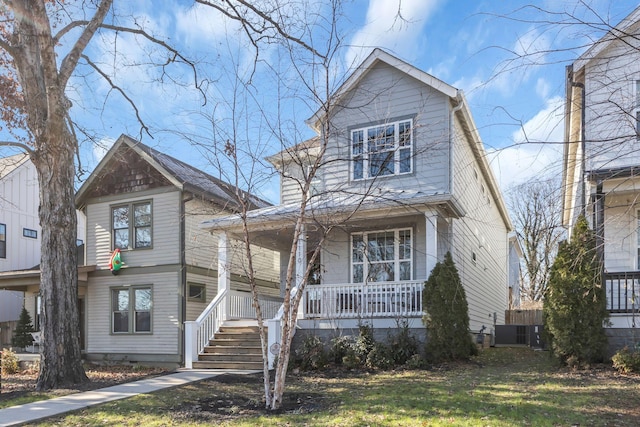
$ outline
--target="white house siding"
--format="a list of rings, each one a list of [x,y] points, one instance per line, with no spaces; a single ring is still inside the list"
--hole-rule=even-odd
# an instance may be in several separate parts
[[[493,196],[489,190],[489,186],[463,132],[459,121],[456,117],[454,144],[454,195],[459,201],[465,211],[465,217],[453,221],[453,257],[464,285],[469,306],[470,326],[472,330],[479,330],[483,325],[489,327],[493,325],[495,312],[496,324],[504,324],[504,312],[508,306],[508,278],[507,274],[508,241],[506,225],[501,217]],[[476,254],[476,262],[471,258]]]
[[[180,276],[177,272],[130,274],[124,272],[116,276],[107,275],[91,278],[87,291],[87,303],[90,308],[90,313],[87,320],[87,344],[86,351],[90,358],[97,358],[117,360],[122,359],[132,361],[144,361],[146,355],[160,355],[166,360],[178,361],[180,329],[180,321],[178,317],[180,300],[179,291]],[[127,286],[132,285],[152,285],[152,334],[111,334],[111,303],[110,290],[114,287]]]
[[[154,266],[180,263],[180,247],[179,243],[180,229],[180,191],[173,191],[146,195],[136,195],[114,198],[107,201],[89,204],[86,209],[87,223],[87,236],[86,249],[88,265],[96,265],[98,270],[108,269],[109,260],[113,250],[111,238],[111,206],[132,202],[152,200],[152,249],[126,250],[122,252],[123,268]]]
[[[337,192],[344,190],[357,191],[371,184],[371,180],[351,181],[350,162],[341,159],[350,159],[350,129],[363,126],[379,124],[405,118],[413,118],[414,144],[413,172],[406,175],[379,177],[374,186],[379,191],[404,189],[409,191],[418,190],[428,194],[447,191],[448,187],[447,100],[446,96],[382,62],[369,71],[353,92],[340,101],[341,106],[331,120],[331,125],[335,132],[332,136],[325,157],[327,164],[323,173],[325,190]]]
[[[640,63],[637,59],[640,42],[635,36],[615,41],[596,58],[591,61],[585,68],[586,107],[585,111],[586,155],[586,170],[633,165],[640,164],[640,153],[637,149],[635,107],[637,105],[635,81],[640,79]]]
[[[640,192],[635,194],[631,193],[616,195],[608,195],[605,199],[605,208],[604,212],[605,230],[604,248],[605,258],[605,270],[611,272],[634,271],[638,269],[636,258],[638,249],[637,230],[637,210],[640,209],[640,204],[632,203],[640,196]]]
[[[0,179],[0,223],[6,224],[6,246],[7,258],[0,258],[0,271],[7,271],[29,269],[40,263],[40,254],[41,230],[38,217],[39,197],[39,188],[35,166],[30,161],[26,161]],[[23,237],[23,228],[37,230],[38,239]]]
[[[282,177],[281,175],[280,199],[282,204],[294,202],[300,202],[302,193],[301,190],[301,184],[304,178],[303,171],[303,167],[296,163],[288,160],[283,166]]]

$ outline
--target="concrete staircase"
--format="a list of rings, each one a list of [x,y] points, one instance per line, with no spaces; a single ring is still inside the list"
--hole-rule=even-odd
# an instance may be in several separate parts
[[[198,361],[193,363],[193,369],[226,369],[249,370],[263,370],[263,363],[259,330],[257,326],[230,322],[221,327],[219,332],[209,341],[209,345],[205,347],[203,352],[199,354]]]

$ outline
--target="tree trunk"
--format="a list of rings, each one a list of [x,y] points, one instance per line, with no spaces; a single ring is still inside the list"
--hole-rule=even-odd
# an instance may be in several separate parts
[[[41,276],[40,289],[42,300],[41,327],[43,343],[40,370],[36,388],[42,390],[88,381],[82,366],[79,333],[76,237],[77,233],[74,187],[74,155],[77,144],[66,122],[70,105],[64,93],[67,77],[61,78],[58,72],[53,39],[44,0],[17,0],[11,3],[16,20],[12,37],[12,56],[19,78],[24,100],[24,109],[34,148],[30,154],[38,174],[40,203],[39,214],[41,229]]]
[[[39,217],[42,228],[41,253],[41,282],[43,347],[37,389],[42,390],[88,381],[81,362],[78,301],[77,260],[77,219],[74,201],[74,152],[75,142],[64,125],[56,127],[62,134],[47,135],[46,150],[39,151],[35,156],[40,186],[40,200]]]

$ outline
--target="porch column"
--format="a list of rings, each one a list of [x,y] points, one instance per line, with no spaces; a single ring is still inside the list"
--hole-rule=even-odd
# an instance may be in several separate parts
[[[426,249],[426,273],[425,280],[427,279],[438,261],[438,241],[437,226],[438,216],[436,212],[428,211],[425,214],[425,227]]]
[[[230,267],[229,240],[227,232],[222,232],[219,234],[218,249],[218,294],[230,291],[230,280],[231,274]],[[223,320],[227,320],[228,316],[228,308],[229,298],[225,298],[223,305]]]
[[[295,279],[295,284],[296,292],[300,292],[300,287],[303,283],[304,276],[307,266],[307,243],[306,226],[302,225],[301,232],[297,243],[296,250]],[[298,318],[304,318],[304,312],[303,308],[305,304],[304,296],[300,304],[298,312]]]

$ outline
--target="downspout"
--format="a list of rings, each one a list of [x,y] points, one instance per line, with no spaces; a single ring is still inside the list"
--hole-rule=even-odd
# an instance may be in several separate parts
[[[449,194],[452,195],[454,194],[453,163],[454,147],[454,127],[455,113],[460,110],[463,106],[463,99],[461,91],[457,89],[456,98],[455,98],[459,103],[452,109],[450,113],[449,132]]]
[[[581,89],[581,133],[580,137],[581,149],[581,155],[580,164],[582,177],[581,178],[581,182],[580,213],[582,215],[586,215],[586,184],[585,180],[586,170],[585,172],[586,164],[586,145],[585,141],[586,137],[585,124],[586,113],[585,109],[586,105],[585,86],[583,83],[573,81],[573,73],[571,79],[571,87],[577,87]]]

